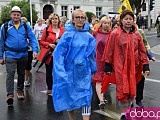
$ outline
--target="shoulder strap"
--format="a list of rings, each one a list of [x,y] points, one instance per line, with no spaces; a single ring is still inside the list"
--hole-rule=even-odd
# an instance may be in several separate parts
[[[48,35],[48,25],[46,28],[46,38]]]
[[[25,22],[24,23],[24,27],[27,32],[27,26]]]
[[[26,40],[28,38],[27,27],[27,25],[25,21],[23,25],[24,26],[26,33]]]
[[[7,34],[8,26],[8,22],[5,22],[4,24],[5,36],[5,40],[7,38]]]

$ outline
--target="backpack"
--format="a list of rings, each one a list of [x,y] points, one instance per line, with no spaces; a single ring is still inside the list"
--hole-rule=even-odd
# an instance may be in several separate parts
[[[4,25],[5,36],[5,40],[6,40],[8,33],[7,35],[8,26],[8,22],[5,22]],[[26,41],[28,37],[27,36],[27,26],[25,22],[24,22],[23,26],[24,26],[26,32],[26,36],[25,34],[26,37]],[[9,49],[7,50],[11,49],[10,50],[12,49],[8,48],[7,48],[5,45],[5,50]],[[29,45],[27,48],[28,51],[29,47]],[[13,51],[15,51],[14,49]],[[16,50],[16,52],[17,52],[17,51]]]
[[[5,38],[6,40],[8,33],[7,35],[8,26],[8,22],[5,22],[4,25],[5,34]],[[24,26],[26,33],[26,40],[27,38],[27,26],[25,22],[24,22],[23,26]]]

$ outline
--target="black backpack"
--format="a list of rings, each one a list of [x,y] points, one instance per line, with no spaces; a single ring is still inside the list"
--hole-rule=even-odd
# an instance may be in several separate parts
[[[5,22],[4,24],[5,36],[5,40],[6,40],[8,33],[7,35],[8,26],[8,22]],[[25,22],[24,22],[23,26],[24,26],[26,33],[25,37],[26,35],[26,41],[28,37],[27,38],[28,34],[27,36],[27,26]],[[7,47],[6,48],[6,44],[4,49],[6,50],[10,50],[15,51],[15,50],[11,49]],[[29,48],[30,47],[25,48],[28,50]],[[25,51],[25,50],[24,49],[24,51]],[[20,51],[18,51],[18,52],[19,52]],[[17,51],[16,51],[16,52],[17,52]]]
[[[5,38],[6,40],[8,33],[7,35],[8,26],[8,22],[5,22],[4,25],[5,34]],[[23,26],[24,26],[26,33],[26,40],[27,38],[27,26],[25,22],[24,22]]]

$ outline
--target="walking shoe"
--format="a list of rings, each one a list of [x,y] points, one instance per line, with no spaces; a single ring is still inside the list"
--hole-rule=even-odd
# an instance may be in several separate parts
[[[143,103],[140,101],[141,102],[137,102],[135,103],[139,106],[137,107],[143,107]]]
[[[122,115],[120,119],[121,120],[127,120],[125,115]]]
[[[9,106],[13,106],[13,96],[14,98],[13,94],[11,94],[7,96],[7,101],[6,101],[8,105]]]
[[[25,96],[24,98],[24,92],[22,91],[17,91],[17,98],[20,100],[24,100]]]
[[[48,94],[52,94],[52,90],[47,90],[46,94],[47,93]]]
[[[104,103],[107,104],[108,102],[107,98],[106,100],[104,96],[103,100],[104,98]]]
[[[30,82],[26,80],[24,83],[25,88],[26,87],[28,87],[32,84]]]
[[[99,108],[103,110],[105,109],[105,102],[103,101],[101,101],[99,105]]]

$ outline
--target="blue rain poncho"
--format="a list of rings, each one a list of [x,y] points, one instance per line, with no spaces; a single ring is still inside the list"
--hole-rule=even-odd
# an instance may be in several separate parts
[[[89,23],[85,23],[85,25],[83,29],[79,31],[71,24],[66,28],[66,31],[62,36],[59,42],[54,51],[53,60],[54,65],[53,70],[53,78],[54,80],[52,90],[53,100],[55,111],[57,112],[65,110],[71,110],[75,109],[80,108],[83,106],[91,106],[92,90],[91,84],[92,78],[92,74],[96,72],[96,68],[95,53],[96,40],[94,38],[88,31],[89,27]]]

